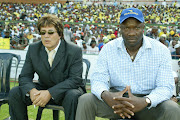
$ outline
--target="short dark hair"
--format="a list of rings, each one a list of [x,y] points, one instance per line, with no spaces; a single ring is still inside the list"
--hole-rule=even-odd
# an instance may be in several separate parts
[[[40,32],[41,27],[44,27],[53,25],[57,31],[57,32],[59,35],[59,37],[60,35],[63,40],[64,38],[64,36],[63,32],[64,28],[62,23],[60,19],[55,15],[51,14],[48,14],[44,16],[39,19],[37,25],[39,32]]]

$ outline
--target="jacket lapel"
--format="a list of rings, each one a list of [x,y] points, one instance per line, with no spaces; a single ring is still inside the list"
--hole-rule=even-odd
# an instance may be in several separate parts
[[[61,40],[61,43],[59,47],[55,57],[52,64],[51,71],[52,71],[61,60],[65,54],[65,41],[63,40]]]
[[[48,56],[44,46],[42,45],[40,53],[41,59],[44,63],[47,69],[51,68],[50,67],[48,60]]]

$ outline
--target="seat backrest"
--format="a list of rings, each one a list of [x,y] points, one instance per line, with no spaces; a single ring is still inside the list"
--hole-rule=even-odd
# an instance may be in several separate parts
[[[0,92],[1,96],[3,93],[5,96],[9,93],[10,87],[10,76],[12,61],[14,57],[17,59],[16,66],[15,64],[16,69],[15,78],[16,79],[17,70],[21,57],[20,59],[20,55],[18,55],[10,53],[0,53]]]
[[[90,64],[89,60],[83,58],[83,62],[87,65],[86,66],[85,76],[83,80],[85,87],[86,85],[87,79],[89,70],[90,68]]]

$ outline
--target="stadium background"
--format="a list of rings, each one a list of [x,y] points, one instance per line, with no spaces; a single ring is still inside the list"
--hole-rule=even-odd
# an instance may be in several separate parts
[[[161,5],[164,1],[164,0],[124,0],[101,0],[92,0],[94,1],[86,0],[71,0],[72,2],[77,3],[81,3],[81,4],[85,3],[88,5],[90,5],[94,3],[98,4],[109,5],[114,5],[114,4],[116,1],[118,6],[120,3],[130,5],[137,4],[142,5],[146,4],[147,5],[153,5],[153,6],[157,5]],[[58,4],[56,3],[61,3],[62,7],[66,4],[67,1],[65,0],[0,0],[0,3],[4,3],[2,2],[9,3],[13,3],[18,4],[22,3],[43,4],[51,3],[48,5]],[[100,27],[104,26],[104,28],[109,27],[107,26],[111,25],[117,28],[118,27],[118,23],[113,22],[105,23],[87,23],[69,22],[65,22],[65,20],[63,23],[64,25],[68,24],[72,29],[74,26],[78,26],[78,29],[80,29],[79,25],[83,24],[84,26],[88,24],[92,29],[93,27],[91,26],[95,26]],[[147,23],[146,26],[145,33],[149,30],[153,31],[152,30],[152,28],[158,29],[162,30],[163,29],[159,27],[162,26],[168,29],[168,33],[171,34],[171,28],[176,28],[180,27],[180,25],[177,21],[177,24],[161,24],[161,25],[154,23]],[[7,49],[0,49],[0,53],[7,52],[19,54],[21,55],[22,59],[20,67],[20,69],[18,69],[18,74],[20,73],[25,57],[27,50],[14,49],[11,48]],[[91,63],[91,66],[88,78],[90,79],[90,76],[92,72],[95,62],[98,56],[98,54],[88,54],[84,53],[83,56],[85,58],[89,59]],[[0,18],[0,22],[2,25],[7,23],[11,23],[13,24],[11,29],[13,29],[14,25],[18,27],[20,23],[22,24],[33,25],[31,24],[35,22],[33,21],[8,21],[4,21],[1,19]],[[179,10],[180,0],[166,0],[166,4],[172,4],[172,7],[176,2],[176,7],[175,12]],[[173,70],[177,72],[179,72],[178,60],[179,56],[178,58],[172,60]],[[13,78],[15,72],[12,72],[11,77]],[[80,11],[76,11],[77,14]],[[173,13],[169,13],[171,17],[171,15]],[[37,81],[37,76],[35,78]],[[11,70],[14,71],[14,68]],[[180,34],[179,32],[176,33]],[[180,16],[180,13],[178,12],[179,14]],[[75,35],[74,35],[75,37],[77,36]],[[1,116],[0,119],[1,120]],[[175,30],[174,31],[175,33]]]

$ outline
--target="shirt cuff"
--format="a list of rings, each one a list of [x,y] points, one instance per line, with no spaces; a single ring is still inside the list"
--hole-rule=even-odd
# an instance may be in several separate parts
[[[26,93],[26,96],[29,97],[31,95],[28,93]]]
[[[148,95],[144,97],[148,97],[150,99],[151,103],[152,104],[148,107],[146,108],[151,109],[152,107],[156,107],[158,103],[155,102],[154,99],[153,95]]]
[[[99,88],[97,92],[97,90],[92,90],[92,92],[99,100],[103,101],[103,99],[101,97],[101,93],[102,95],[103,91],[107,90],[108,92],[108,89],[102,88],[100,90]]]

